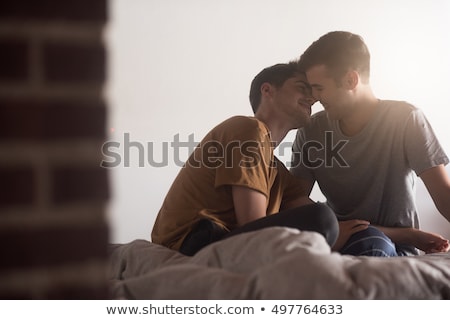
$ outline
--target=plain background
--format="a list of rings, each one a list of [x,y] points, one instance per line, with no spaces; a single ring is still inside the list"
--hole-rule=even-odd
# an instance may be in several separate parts
[[[251,80],[264,67],[298,58],[304,49],[323,34],[335,30],[346,30],[362,35],[371,51],[372,67],[371,83],[378,98],[405,100],[422,109],[432,125],[444,149],[450,155],[450,142],[448,112],[450,105],[449,85],[450,81],[450,2],[446,0],[377,0],[370,1],[348,0],[334,1],[274,0],[109,0],[110,19],[105,35],[108,57],[109,78],[104,92],[109,105],[108,141],[118,142],[121,146],[113,150],[123,159],[125,132],[131,140],[141,143],[145,149],[145,166],[139,166],[139,152],[137,148],[130,148],[129,167],[123,164],[110,169],[111,197],[108,210],[111,229],[111,242],[123,243],[138,239],[149,239],[154,221],[167,191],[180,168],[171,144],[177,136],[180,142],[199,141],[215,125],[233,115],[253,115],[247,98]],[[417,187],[417,197],[422,228],[450,237],[450,225],[437,211],[420,178]],[[293,130],[284,141],[283,147],[276,154],[287,163],[290,158],[290,146],[295,134]],[[318,201],[324,200],[318,188],[314,188],[311,198]],[[185,161],[188,155],[188,147],[180,149],[179,159]],[[148,158],[161,163],[166,158],[166,165],[159,167],[149,165]],[[321,105],[317,102],[313,111],[321,110]]]

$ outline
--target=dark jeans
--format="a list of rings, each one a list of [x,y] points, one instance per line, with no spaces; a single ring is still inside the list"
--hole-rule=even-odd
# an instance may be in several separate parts
[[[226,231],[211,221],[206,219],[200,221],[188,235],[181,245],[180,252],[186,255],[193,255],[202,248],[216,241],[242,233],[254,231],[265,228],[277,226],[295,228],[304,231],[314,231],[323,235],[330,246],[334,244],[337,238],[339,231],[338,223],[334,213],[328,206],[322,203],[316,203],[286,210],[259,219],[248,223],[229,232]]]

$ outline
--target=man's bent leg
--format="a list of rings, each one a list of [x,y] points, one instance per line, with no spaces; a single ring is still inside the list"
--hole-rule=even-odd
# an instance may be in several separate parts
[[[230,232],[226,237],[232,236],[238,234],[257,230],[269,227],[277,226],[295,228],[304,231],[314,231],[323,235],[330,246],[334,244],[337,239],[339,231],[338,223],[334,212],[326,205],[322,203],[314,203],[312,204],[306,205],[282,211],[248,223]]]
[[[358,256],[372,256],[387,257],[398,256],[395,245],[383,232],[372,226],[370,226],[366,229],[358,232],[352,235],[344,246],[340,251],[341,254],[344,254]]]
[[[193,255],[197,252],[204,247],[221,239],[228,231],[222,228],[212,221],[207,219],[204,219],[199,221],[193,229],[187,236],[183,242],[180,248],[179,252],[189,256]]]

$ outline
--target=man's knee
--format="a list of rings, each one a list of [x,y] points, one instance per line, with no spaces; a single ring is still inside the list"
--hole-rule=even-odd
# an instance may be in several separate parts
[[[339,234],[339,225],[336,216],[334,212],[330,207],[323,203],[316,203],[310,206],[313,206],[315,222],[316,227],[321,234],[323,234],[327,241],[330,246],[333,246]]]
[[[363,230],[352,235],[344,246],[340,251],[340,253],[345,254],[357,256],[381,256],[386,257],[393,256],[397,256],[395,245],[385,234],[378,229],[370,225],[367,229]]]

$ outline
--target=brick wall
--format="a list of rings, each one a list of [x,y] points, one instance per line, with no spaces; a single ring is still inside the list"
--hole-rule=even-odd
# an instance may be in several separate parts
[[[109,239],[104,209],[108,198],[107,172],[99,166],[101,159],[101,144],[105,140],[106,106],[102,93],[106,75],[106,54],[103,42],[103,29],[107,21],[107,0],[5,0],[0,2],[0,299],[103,299],[108,297],[106,282],[106,246]]]

